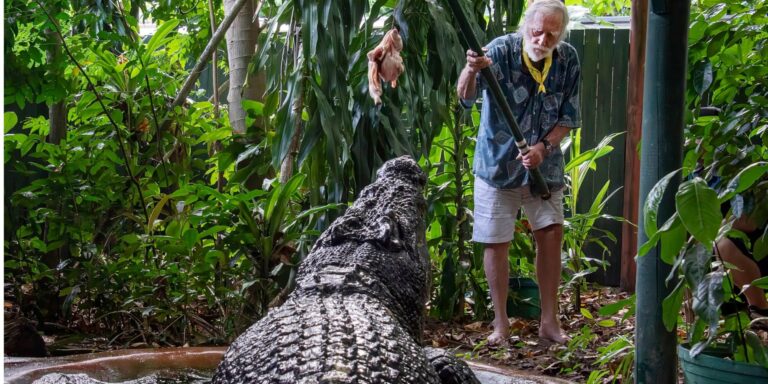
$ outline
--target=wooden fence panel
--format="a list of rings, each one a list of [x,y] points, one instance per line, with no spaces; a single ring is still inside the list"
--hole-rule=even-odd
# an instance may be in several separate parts
[[[626,131],[626,103],[629,30],[625,28],[601,27],[590,28],[586,25],[584,29],[575,29],[570,32],[568,40],[576,49],[582,65],[581,101],[582,123],[582,132],[581,145],[582,151],[594,148],[606,135]],[[607,156],[598,160],[597,168],[586,177],[580,191],[577,206],[578,212],[587,212],[597,194],[606,182],[610,180],[609,193],[617,191],[607,202],[603,213],[615,216],[623,216],[623,198],[624,176],[625,136],[621,135],[612,140],[613,151]],[[595,244],[588,244],[584,250],[587,257],[605,260],[610,264],[605,271],[600,270],[589,278],[603,285],[618,286],[620,277],[622,240],[622,224],[611,220],[599,219],[591,236],[601,237],[603,243],[607,246],[607,251]],[[606,238],[601,231],[607,231],[616,241]]]

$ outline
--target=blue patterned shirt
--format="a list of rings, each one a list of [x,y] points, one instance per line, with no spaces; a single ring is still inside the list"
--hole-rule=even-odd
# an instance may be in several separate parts
[[[493,61],[491,68],[507,99],[520,129],[529,145],[539,142],[557,125],[573,128],[580,127],[579,102],[579,92],[580,66],[576,50],[566,42],[560,43],[553,53],[552,65],[545,81],[546,93],[538,92],[538,85],[529,73],[522,60],[522,35],[514,33],[495,38],[488,46],[487,54]],[[519,153],[513,135],[482,76],[478,72],[477,87],[483,97],[480,126],[474,157],[474,174],[496,188],[511,189],[530,184],[531,177],[520,161],[515,159]],[[551,154],[538,167],[551,190],[558,190],[564,187],[564,157],[559,147],[555,146]],[[475,100],[462,100],[464,107],[471,106]]]

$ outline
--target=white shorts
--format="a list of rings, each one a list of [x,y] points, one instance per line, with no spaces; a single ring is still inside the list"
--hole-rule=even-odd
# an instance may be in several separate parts
[[[514,189],[499,189],[489,185],[481,179],[476,178],[474,189],[474,214],[473,241],[488,244],[506,243],[512,240],[515,232],[515,225],[518,211],[522,206],[524,214],[526,215],[533,230],[542,229],[552,224],[564,224],[563,203],[563,190],[552,192],[550,200],[545,200],[531,195],[529,185]]]

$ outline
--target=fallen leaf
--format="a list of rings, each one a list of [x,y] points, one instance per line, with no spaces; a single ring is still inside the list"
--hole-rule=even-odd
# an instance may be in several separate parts
[[[478,331],[482,330],[483,326],[483,322],[482,321],[478,321],[466,325],[465,324],[463,328],[466,330],[474,331]]]

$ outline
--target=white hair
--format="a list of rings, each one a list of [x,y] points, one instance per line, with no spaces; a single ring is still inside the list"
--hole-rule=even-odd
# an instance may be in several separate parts
[[[558,13],[562,13],[562,29],[559,38],[558,44],[564,39],[567,31],[567,27],[569,23],[569,16],[567,8],[562,0],[532,0],[526,10],[519,30],[527,34],[527,29],[534,16],[539,13],[550,15]]]

